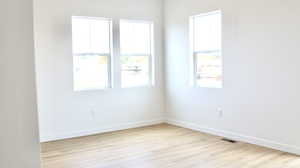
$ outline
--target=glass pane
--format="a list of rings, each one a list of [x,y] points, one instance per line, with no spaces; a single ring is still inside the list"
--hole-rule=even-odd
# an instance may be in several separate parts
[[[86,53],[90,52],[90,29],[89,20],[80,18],[73,18],[72,21],[72,31],[73,49],[73,53]]]
[[[110,64],[108,55],[110,54],[110,31],[111,21],[106,19],[99,18],[81,17],[73,17],[72,20],[73,45],[74,77],[74,90],[84,90],[99,89],[108,88],[110,83],[109,76],[109,64]]]
[[[197,67],[196,80],[197,84],[201,87],[206,87],[221,88],[222,86],[222,65],[221,52],[213,52],[215,53],[199,54],[196,55],[197,63]]]
[[[99,19],[95,18],[83,18],[73,17],[72,22],[73,44],[73,53],[77,54],[84,53],[110,53],[110,21],[108,20]]]
[[[121,57],[122,79],[122,87],[129,87],[140,86],[149,84],[149,57],[147,56],[123,56]]]
[[[93,19],[94,20],[90,20],[91,42],[91,52],[94,53],[110,53],[110,21],[103,20],[99,20]]]
[[[150,55],[151,51],[151,28],[152,24],[150,23],[145,23],[125,21],[121,21],[120,23],[120,27],[121,55],[128,55],[145,54]]]
[[[194,43],[195,51],[203,51],[220,50],[221,48],[221,40],[222,40],[221,36],[222,32],[221,23],[221,14],[222,13],[218,12],[217,13],[205,15],[203,16],[195,16],[194,19]]]
[[[109,75],[108,68],[109,70],[108,63],[108,56],[74,56],[74,89],[77,90],[88,90],[97,89],[108,88],[109,78],[108,73]]]

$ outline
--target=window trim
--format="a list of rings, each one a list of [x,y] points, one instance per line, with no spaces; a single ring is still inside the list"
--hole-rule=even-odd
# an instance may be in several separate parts
[[[154,34],[154,21],[147,20],[129,19],[120,19],[119,22],[119,29],[121,30],[121,22],[134,23],[142,23],[149,24],[150,28],[150,54],[145,54],[141,53],[137,54],[122,54],[121,51],[121,32],[120,30],[119,33],[119,40],[120,44],[119,51],[119,55],[120,59],[122,56],[147,56],[150,65],[148,71],[149,71],[148,76],[149,74],[149,80],[147,84],[143,85],[131,86],[123,87],[122,84],[122,68],[120,63],[120,86],[122,89],[137,88],[147,87],[151,87],[155,86],[155,48],[154,43],[155,39]]]
[[[195,36],[194,38],[195,30],[195,26],[194,22],[197,17],[201,17],[208,16],[216,14],[221,14],[221,23],[222,21],[222,11],[220,10],[216,10],[214,11],[208,12],[196,15],[194,15],[189,17],[189,45],[190,51],[189,49],[190,55],[190,81],[189,79],[190,86],[198,88],[215,89],[220,89],[224,87],[224,80],[222,79],[221,87],[217,87],[213,86],[209,87],[206,86],[204,87],[197,84],[197,54],[202,53],[209,53],[218,51],[221,52],[222,70],[223,72],[223,62],[222,43],[221,45],[221,49],[219,50],[213,50],[199,51],[195,51]],[[221,35],[221,41],[222,39],[222,33]]]
[[[112,18],[100,17],[80,16],[71,16],[71,21],[72,21],[71,25],[72,29],[72,38],[71,36],[72,42],[72,54],[73,78],[73,91],[75,92],[92,91],[96,91],[112,89],[113,87],[113,63],[113,39],[113,20]],[[82,19],[93,20],[99,20],[108,21],[109,23],[109,49],[110,53],[74,53],[74,49],[73,32],[73,19],[77,19],[76,18]],[[86,56],[84,55],[97,56],[107,56],[108,60],[108,64],[107,71],[108,78],[107,87],[101,88],[81,89],[76,89],[75,86],[75,81],[74,62],[74,57],[79,56]]]

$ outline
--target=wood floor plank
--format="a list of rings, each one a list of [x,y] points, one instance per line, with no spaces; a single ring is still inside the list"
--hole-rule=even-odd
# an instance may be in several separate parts
[[[44,143],[41,144],[42,148],[41,152],[43,168],[300,168],[300,157],[291,154],[249,144],[240,142],[236,143],[230,143],[221,140],[221,137],[214,136],[179,127],[166,124],[125,130],[83,137]]]

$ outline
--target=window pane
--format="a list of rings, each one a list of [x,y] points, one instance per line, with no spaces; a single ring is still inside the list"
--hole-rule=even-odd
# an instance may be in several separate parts
[[[74,59],[74,89],[77,90],[85,90],[96,89],[107,88],[108,86],[109,81],[108,70],[109,69],[108,64],[108,56],[75,56]]]
[[[73,53],[79,54],[80,53],[110,53],[110,21],[108,20],[93,18],[87,18],[73,17],[72,21],[73,27],[72,31],[73,35]]]
[[[121,54],[124,55],[136,55],[143,54],[150,55],[151,51],[151,24],[149,23],[144,23],[125,21],[121,21],[120,24],[121,47]]]
[[[84,90],[99,89],[108,88],[110,85],[109,69],[110,67],[110,40],[111,36],[110,31],[111,21],[106,19],[97,18],[81,17],[73,17],[72,20],[73,46],[73,55],[74,77],[74,90]]]
[[[90,37],[89,32],[90,34],[90,28],[89,21],[88,19],[74,18],[73,17],[72,25],[72,29],[73,47],[73,53],[86,53],[90,52]]]
[[[151,64],[150,59],[152,55],[151,51],[152,49],[152,23],[147,22],[127,21],[120,21],[120,26],[121,58],[122,78],[121,83],[122,87],[130,87],[146,85],[150,84],[151,80],[150,74],[151,74],[150,70],[152,65]]]
[[[221,48],[221,13],[217,12],[219,13],[210,14],[202,16],[195,16],[194,19],[194,50],[197,51],[203,51],[220,50]]]
[[[131,87],[136,86],[147,85],[149,82],[149,57],[147,56],[123,56],[121,57],[122,79],[122,87]]]
[[[109,21],[103,20],[97,20],[93,19],[95,20],[91,20],[90,25],[91,25],[90,29],[91,33],[91,52],[96,53],[110,53],[110,26]]]
[[[192,17],[192,24],[191,24],[193,32],[193,42],[194,61],[196,61],[195,65],[196,73],[194,77],[197,85],[201,87],[216,88],[222,88],[222,82],[223,78],[222,73],[222,33],[221,12],[217,11]]]
[[[197,63],[197,67],[196,80],[198,85],[202,87],[210,87],[221,88],[222,86],[222,64],[221,53],[219,52],[216,52],[212,53],[208,53],[204,54],[202,53],[196,54]]]

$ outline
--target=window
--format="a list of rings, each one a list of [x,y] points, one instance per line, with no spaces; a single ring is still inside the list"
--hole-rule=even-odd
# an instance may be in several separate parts
[[[100,18],[82,17],[72,17],[73,48],[73,56],[74,78],[74,90],[84,90],[103,89],[111,87],[111,27],[112,21],[109,19]]]
[[[152,75],[153,43],[153,24],[150,22],[138,21],[124,20],[120,20],[120,49],[121,71],[121,85],[123,88],[128,87],[143,86],[151,84],[153,80]]]
[[[222,83],[223,79],[222,74],[222,24],[221,18],[222,16],[220,11],[217,11],[190,17],[191,34],[191,38],[193,58],[193,83],[201,87],[216,88],[222,88]]]

